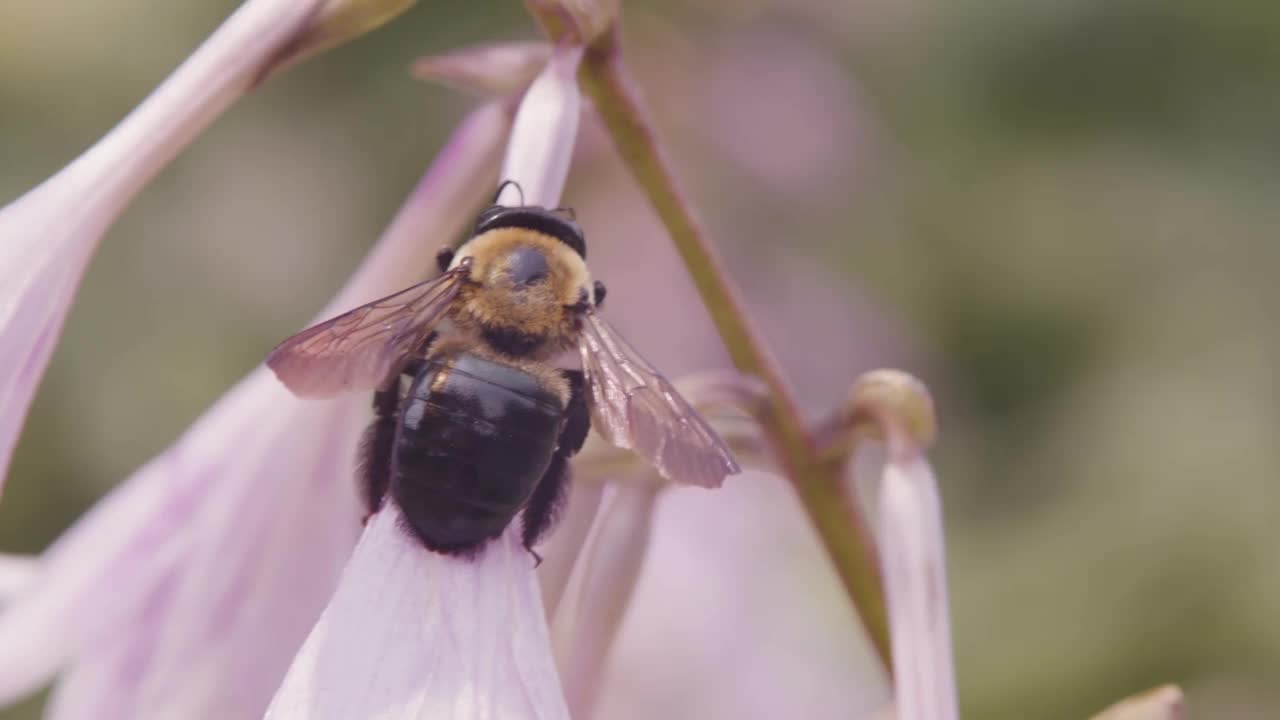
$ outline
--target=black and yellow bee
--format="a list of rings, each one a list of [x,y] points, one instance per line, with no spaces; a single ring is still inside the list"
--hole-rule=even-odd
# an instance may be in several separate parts
[[[679,393],[598,315],[606,288],[589,277],[584,234],[568,211],[531,206],[494,206],[480,214],[473,236],[455,251],[440,251],[440,276],[306,329],[277,346],[266,360],[281,381],[298,397],[326,397],[345,391],[374,390],[375,417],[362,442],[362,491],[370,513],[378,511],[388,494],[400,508],[409,530],[429,550],[470,557],[498,536],[522,510],[522,541],[529,551],[553,524],[567,487],[569,459],[582,447],[592,424],[611,443],[635,451],[668,480],[711,487],[740,470],[724,443]],[[561,369],[550,363],[563,352],[577,346],[582,370]]]

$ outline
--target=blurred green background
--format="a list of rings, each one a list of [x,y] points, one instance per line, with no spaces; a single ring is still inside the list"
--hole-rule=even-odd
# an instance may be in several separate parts
[[[857,372],[892,363],[924,376],[939,401],[943,434],[934,456],[946,503],[960,693],[966,718],[1084,718],[1121,696],[1170,680],[1187,688],[1192,717],[1246,719],[1280,715],[1280,379],[1280,285],[1280,4],[1251,0],[1057,0],[668,2],[628,2],[627,46],[695,197],[777,344],[795,348],[783,356],[815,415]],[[273,79],[220,121],[150,186],[106,238],[86,277],[16,455],[0,511],[0,550],[36,553],[108,489],[164,447],[275,343],[309,318],[349,273],[473,99],[411,80],[406,69],[414,57],[471,43],[535,36],[518,2],[423,2],[386,28]],[[0,10],[0,202],[12,199],[68,162],[126,113],[234,9],[232,0],[7,1]],[[589,235],[603,239],[620,219],[605,196],[637,193],[589,126],[565,201],[582,206]],[[673,333],[650,319],[635,331],[664,367],[707,367],[661,341]],[[793,285],[820,274],[842,288],[838,301],[769,290],[781,264]],[[626,280],[610,300],[640,318],[652,280]],[[37,700],[0,715],[3,719],[37,717]],[[820,366],[834,378],[814,387],[810,369]]]

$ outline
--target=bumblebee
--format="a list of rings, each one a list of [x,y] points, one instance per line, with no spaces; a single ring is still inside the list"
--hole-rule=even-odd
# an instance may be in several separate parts
[[[432,552],[473,557],[520,514],[523,545],[538,559],[533,547],[553,525],[567,489],[570,459],[583,446],[591,426],[614,445],[633,450],[665,477],[676,482],[713,487],[740,470],[726,445],[682,396],[599,315],[606,287],[589,275],[584,234],[568,209],[495,205],[480,213],[473,235],[457,249],[439,252],[439,276],[304,330],[275,347],[265,362],[293,394],[316,399],[348,391],[374,391],[374,418],[362,440],[360,480],[368,512],[376,513],[388,498],[400,507],[407,531]],[[564,351],[577,348],[582,369],[564,369],[552,364]]]

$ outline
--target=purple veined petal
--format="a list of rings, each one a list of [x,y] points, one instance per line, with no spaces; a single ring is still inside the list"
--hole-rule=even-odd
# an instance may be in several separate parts
[[[60,172],[0,211],[0,483],[3,477],[35,390],[47,364],[83,272],[103,233],[144,185],[253,83],[262,66],[305,24],[319,0],[249,0],[221,25],[205,43],[112,131]]]
[[[581,110],[581,95],[577,81],[577,71],[584,50],[579,46],[561,46],[554,50],[546,66],[528,89],[516,114],[501,173],[502,178],[517,181],[519,189],[508,185],[498,199],[499,204],[510,205],[523,204],[550,207],[558,205],[565,183],[576,140]]]
[[[880,490],[880,556],[884,580],[892,650],[894,693],[898,720],[954,720],[959,717],[951,636],[941,505],[933,472],[922,456],[917,454],[892,459],[885,467]]]
[[[55,692],[50,715],[57,720],[204,717],[234,720],[261,716],[290,661],[329,598],[357,537],[361,512],[352,481],[356,437],[367,415],[368,397],[350,396],[322,402],[295,400],[264,367],[259,367],[211,408],[176,443],[106,497],[46,552],[33,586],[0,616],[0,704],[37,689],[64,666],[70,670]],[[494,187],[502,140],[510,128],[510,114],[501,101],[477,109],[456,132],[369,257],[325,314],[353,306],[408,284],[429,272],[436,239],[453,237],[464,229]]]
[[[132,578],[126,591],[137,596],[115,624],[86,630],[94,642],[57,687],[49,713],[53,719],[168,717],[251,717],[271,695],[274,683],[332,587],[341,557],[349,551],[359,527],[350,471],[364,401],[348,397],[324,409],[309,408],[278,387],[270,373],[259,370],[239,387],[213,417],[225,425],[228,417],[258,418],[203,448],[195,441],[155,460],[135,480],[170,485],[179,477],[190,495],[167,498],[159,514],[169,514],[158,527],[150,517],[161,552],[150,564],[150,574]],[[148,547],[125,548],[123,555],[147,553]]]
[[[371,520],[328,607],[299,652],[266,716],[270,720],[493,720],[553,720],[569,718],[552,655],[532,559],[521,545],[518,526],[510,529],[472,561],[429,552],[400,527],[401,515],[395,504],[389,504]]]

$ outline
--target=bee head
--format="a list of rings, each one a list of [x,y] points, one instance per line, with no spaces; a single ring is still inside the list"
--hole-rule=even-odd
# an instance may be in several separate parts
[[[472,258],[469,283],[462,293],[455,319],[461,326],[473,328],[493,348],[508,355],[537,358],[550,356],[573,345],[577,340],[583,314],[597,304],[598,294],[585,263],[585,239],[581,229],[567,212],[532,206],[503,207],[495,206],[483,211],[477,222],[475,235],[460,247],[450,263],[455,266],[465,257]]]

